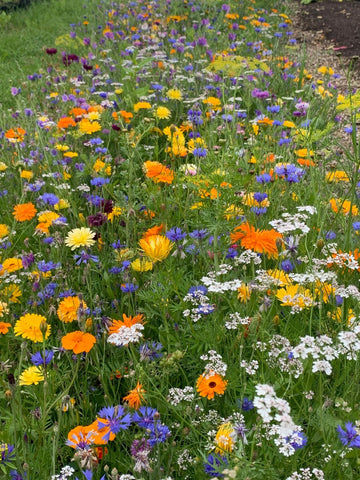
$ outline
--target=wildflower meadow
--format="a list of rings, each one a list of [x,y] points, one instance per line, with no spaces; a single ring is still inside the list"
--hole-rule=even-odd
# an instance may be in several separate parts
[[[320,65],[312,72],[306,70],[306,51],[293,35],[290,5],[281,0],[139,0],[132,2],[82,0],[83,11],[60,37],[40,51],[42,68],[7,87],[6,95],[14,106],[2,109],[0,120],[0,404],[0,477],[15,480],[215,480],[336,480],[360,478],[360,288],[360,170],[360,150],[357,129],[360,94],[351,87],[351,70],[335,71],[332,65]],[[346,91],[338,91],[338,79],[348,84]]]

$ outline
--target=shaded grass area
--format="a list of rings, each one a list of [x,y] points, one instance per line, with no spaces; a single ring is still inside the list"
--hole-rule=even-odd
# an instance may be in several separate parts
[[[45,48],[55,46],[56,38],[71,30],[70,24],[76,19],[80,21],[87,12],[87,8],[91,2],[87,1],[74,2],[73,0],[39,0],[31,3],[28,7],[1,13],[0,18],[0,27],[2,31],[0,38],[0,61],[1,65],[0,88],[0,103],[3,108],[13,108],[15,103],[10,91],[11,87],[21,87],[21,83],[30,74],[39,73],[42,66],[42,60]]]

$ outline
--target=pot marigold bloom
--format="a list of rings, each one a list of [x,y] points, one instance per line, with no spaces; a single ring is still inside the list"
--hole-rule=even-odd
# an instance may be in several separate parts
[[[224,452],[232,452],[237,436],[234,428],[230,422],[222,424],[219,428],[215,438],[216,449],[215,450],[216,453],[224,454]]]
[[[174,177],[174,172],[159,162],[155,161],[146,161],[144,164],[145,171],[146,173],[146,177],[150,178],[156,183],[163,183],[172,184]]]
[[[151,104],[147,102],[143,101],[144,102],[139,102],[134,105],[134,111],[137,113],[139,110],[146,109],[144,110],[149,109],[151,108]]]
[[[70,333],[61,338],[62,347],[67,350],[72,350],[75,354],[84,353],[84,352],[88,353],[93,347],[96,342],[96,338],[90,333],[85,333],[81,331],[76,331]]]
[[[79,123],[79,130],[81,133],[90,134],[94,133],[101,130],[101,126],[99,122],[95,121],[91,122],[88,118],[83,118]]]
[[[76,248],[83,247],[88,247],[92,246],[95,242],[94,238],[96,233],[90,230],[92,229],[84,227],[76,228],[70,231],[67,236],[65,240],[65,244],[71,248],[71,250],[75,250]]]
[[[339,213],[339,209],[343,215],[348,215],[350,212],[350,208],[353,216],[357,216],[358,214],[358,208],[348,200],[344,200],[332,198],[330,201],[330,204],[332,209],[335,213]]]
[[[22,338],[31,340],[36,343],[37,342],[41,342],[49,337],[51,330],[51,326],[46,323],[46,319],[44,316],[36,314],[25,314],[17,321],[14,328],[14,332],[16,336],[21,336]]]
[[[34,217],[37,211],[33,203],[29,202],[24,204],[19,204],[14,207],[13,214],[14,217],[16,221],[22,222],[30,220]]]
[[[148,237],[144,238],[139,241],[139,245],[146,256],[153,262],[162,261],[167,258],[170,252],[174,245],[167,237],[160,235],[152,235]]]
[[[154,114],[154,116],[158,119],[169,119],[171,116],[171,111],[166,107],[161,106],[157,108]]]
[[[251,291],[250,287],[245,284],[242,284],[237,290],[238,294],[237,298],[243,303],[247,303],[250,300],[251,296]]]
[[[143,272],[146,271],[152,270],[153,266],[153,264],[152,262],[147,260],[144,258],[136,258],[131,264],[131,268],[135,271]]]
[[[72,117],[64,117],[60,119],[57,124],[58,129],[66,129],[71,126],[76,126],[76,123]]]
[[[277,290],[276,297],[281,301],[281,305],[286,306],[290,306],[294,308],[294,311],[300,311],[306,308],[309,308],[314,305],[314,300],[311,294],[310,290],[306,289],[302,286],[295,284],[297,285],[288,285],[284,288]]]
[[[128,402],[129,406],[137,410],[141,405],[144,400],[143,396],[146,392],[141,385],[138,381],[136,387],[132,390],[130,390],[128,395],[123,398],[123,401]]]
[[[199,377],[196,384],[199,395],[203,397],[207,397],[209,399],[213,399],[215,394],[221,395],[225,392],[226,386],[228,382],[224,380],[222,376],[212,371],[211,370],[208,374],[204,374]]]
[[[146,238],[153,235],[159,235],[164,229],[164,224],[159,224],[161,225],[155,225],[155,226],[148,229],[142,236],[142,238]]]
[[[11,324],[6,322],[0,322],[0,334],[4,334],[8,333],[9,329],[11,326]]]
[[[77,319],[78,319],[78,312],[80,307],[85,310],[88,307],[84,301],[80,300],[78,296],[70,296],[64,298],[60,303],[57,312],[59,319],[65,323],[69,323]]]
[[[6,289],[1,291],[2,295],[4,295],[7,300],[13,303],[20,303],[20,300],[17,298],[23,294],[17,284],[11,284],[4,288]]]
[[[2,261],[2,268],[0,271],[0,275],[2,275],[5,273],[10,273],[14,272],[23,268],[22,260],[21,259],[13,258],[14,257],[6,259],[3,263]]]
[[[7,138],[10,143],[15,143],[22,142],[26,133],[26,131],[20,127],[19,127],[15,129],[9,129],[5,134],[5,138]]]
[[[180,90],[176,89],[170,89],[167,91],[167,95],[170,100],[176,100],[181,101],[182,99],[182,94]]]
[[[42,367],[38,366],[32,366],[27,369],[23,371],[19,378],[19,385],[36,385],[43,381],[44,381],[44,376]]]
[[[274,229],[268,230],[258,230],[247,223],[245,223],[236,228],[234,232],[230,234],[231,242],[236,243],[239,239],[242,247],[256,252],[265,254],[269,257],[276,258],[278,257],[278,250],[277,243],[282,240],[282,235]]]

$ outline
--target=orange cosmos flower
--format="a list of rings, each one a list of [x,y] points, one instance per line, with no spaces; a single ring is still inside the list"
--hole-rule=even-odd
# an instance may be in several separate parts
[[[200,396],[210,399],[214,398],[215,393],[221,396],[225,392],[226,386],[228,382],[225,380],[218,374],[212,371],[211,370],[208,374],[204,374],[199,377],[197,381],[197,390]]]
[[[8,333],[9,329],[11,326],[11,324],[6,322],[0,322],[0,334],[4,334]]]
[[[268,230],[258,230],[247,223],[245,223],[236,228],[234,232],[230,234],[231,242],[236,243],[239,239],[242,247],[256,252],[265,254],[269,257],[276,258],[278,257],[278,252],[277,241],[282,240],[282,235],[274,229]]]
[[[174,245],[167,237],[160,235],[153,235],[143,238],[139,241],[139,244],[144,253],[150,260],[154,262],[158,261],[162,261],[167,258],[170,252]]]
[[[119,320],[113,320],[113,321],[109,328],[109,334],[116,333],[119,331],[121,327],[126,327],[130,328],[132,326],[136,324],[143,324],[144,315],[140,314],[136,315],[132,317],[132,316],[127,317],[124,313],[123,315],[123,321]]]
[[[19,204],[14,207],[13,215],[15,219],[16,220],[20,222],[25,222],[23,221],[31,220],[35,215],[37,211],[33,203],[29,202],[24,204]]]
[[[128,395],[123,398],[123,402],[124,401],[128,402],[129,406],[137,410],[140,406],[141,404],[144,400],[143,394],[147,393],[146,392],[138,381],[136,387],[132,390],[130,390]]]
[[[86,303],[81,300],[76,296],[71,297],[65,297],[60,303],[57,312],[59,319],[65,323],[70,323],[78,318],[78,312],[79,308],[86,309],[87,307]]]
[[[146,177],[150,178],[156,183],[163,183],[172,184],[174,177],[174,172],[159,162],[155,161],[146,161],[144,164],[145,171],[146,173]]]
[[[96,338],[89,333],[85,333],[81,331],[76,331],[70,333],[66,335],[61,339],[62,347],[67,350],[72,350],[75,354],[84,353],[84,352],[88,353],[92,348],[96,342]]]

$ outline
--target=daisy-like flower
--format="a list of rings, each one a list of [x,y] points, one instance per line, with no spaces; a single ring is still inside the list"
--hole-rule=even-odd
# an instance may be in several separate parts
[[[123,321],[119,320],[113,320],[113,322],[109,328],[109,332],[110,334],[107,341],[117,346],[126,346],[130,343],[134,343],[139,341],[142,337],[142,330],[144,329],[143,322],[143,315],[130,316],[128,317],[123,313]]]
[[[23,371],[19,378],[19,384],[22,385],[36,385],[43,381],[44,381],[43,369],[40,367],[36,366],[32,366],[27,369]]]
[[[146,110],[151,108],[151,104],[148,102],[143,101],[136,103],[134,106],[134,111],[137,112],[140,110]]]
[[[145,255],[153,262],[162,261],[167,258],[170,252],[174,245],[166,236],[158,235],[152,235],[142,239],[138,242]]]
[[[174,172],[159,162],[155,161],[145,161],[144,166],[146,177],[150,178],[156,183],[162,183],[171,184],[174,179]]]
[[[80,308],[84,309],[88,308],[85,302],[81,300],[78,296],[69,297],[65,297],[60,303],[57,312],[59,319],[65,323],[69,323],[77,319]]]
[[[222,454],[225,452],[223,451],[230,452],[233,450],[237,435],[233,425],[229,422],[222,424],[219,428],[215,438],[215,442],[216,446],[215,452]]]
[[[100,130],[101,130],[101,126],[99,122],[95,121],[91,122],[88,118],[83,118],[78,124],[80,133],[90,134],[94,133]]]
[[[34,217],[37,211],[33,203],[31,202],[27,202],[29,203],[15,205],[13,212],[13,215],[16,221],[22,222],[30,220]]]
[[[22,260],[21,259],[13,258],[8,258],[2,262],[2,267],[0,271],[0,275],[2,275],[5,273],[10,273],[18,270],[23,268]]]
[[[171,111],[166,107],[161,106],[157,108],[154,114],[154,116],[158,119],[169,119],[171,116]]]
[[[180,90],[178,89],[171,89],[167,91],[167,95],[169,99],[174,100],[182,101],[182,94]]]
[[[80,228],[76,228],[70,231],[67,236],[65,240],[65,244],[71,248],[71,250],[75,250],[76,248],[83,247],[88,247],[92,246],[95,242],[94,238],[96,234],[90,228],[82,227]]]
[[[81,331],[76,331],[70,333],[61,338],[62,347],[66,350],[72,350],[75,354],[84,353],[88,353],[93,347],[96,342],[96,338],[90,333],[85,333]]]
[[[137,384],[135,388],[129,391],[129,394],[123,398],[123,401],[128,402],[129,406],[137,410],[140,406],[141,404],[144,400],[143,394],[147,393],[146,392],[138,381]]]
[[[200,396],[210,399],[214,398],[215,394],[221,395],[225,392],[226,386],[228,382],[222,378],[223,377],[216,373],[210,371],[208,375],[204,374],[199,377],[197,381],[197,390]]]
[[[269,230],[259,230],[247,223],[245,223],[236,228],[234,232],[230,234],[231,241],[234,243],[240,240],[241,245],[243,248],[251,250],[255,252],[265,254],[269,257],[276,258],[278,257],[278,242],[281,242],[282,235],[273,229]]]
[[[14,328],[14,332],[16,336],[20,336],[23,338],[31,340],[36,343],[37,342],[41,342],[49,337],[51,330],[51,326],[46,323],[46,318],[43,316],[35,314],[27,314],[21,317],[16,323]]]

